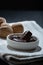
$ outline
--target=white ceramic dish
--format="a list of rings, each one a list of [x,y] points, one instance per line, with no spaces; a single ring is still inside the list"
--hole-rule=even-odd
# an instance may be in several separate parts
[[[38,38],[35,36],[34,36],[36,39],[36,41],[30,42],[21,42],[17,41],[19,42],[11,40],[9,37],[12,35],[17,35],[18,36],[22,34],[20,33],[16,33],[14,34],[9,34],[7,37],[7,41],[8,45],[16,49],[23,50],[28,50],[36,48],[38,46],[39,42]]]

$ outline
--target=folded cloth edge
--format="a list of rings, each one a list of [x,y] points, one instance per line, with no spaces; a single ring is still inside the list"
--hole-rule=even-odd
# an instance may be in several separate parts
[[[29,62],[39,61],[43,59],[42,55],[40,59],[40,55],[39,58],[37,57],[38,58],[34,57],[34,58],[28,59],[28,58],[24,60],[18,60],[18,59],[15,59],[15,56],[13,55],[13,56],[9,54],[3,54],[1,55],[2,57],[1,57],[4,61],[8,63],[16,63],[16,62],[20,64],[20,63],[23,63],[24,62],[24,63],[29,63]],[[9,57],[10,59],[7,58]],[[12,57],[14,57],[13,59]],[[8,55],[6,56],[6,55]],[[12,56],[12,57],[11,56]],[[11,58],[10,58],[11,57]],[[42,58],[42,59],[41,58]]]

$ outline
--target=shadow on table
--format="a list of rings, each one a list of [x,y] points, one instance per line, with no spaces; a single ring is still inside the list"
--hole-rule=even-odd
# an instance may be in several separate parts
[[[32,53],[41,51],[42,48],[39,46],[37,46],[37,48],[30,50],[21,50],[13,48],[9,46],[7,46],[8,49],[14,51],[26,52]]]

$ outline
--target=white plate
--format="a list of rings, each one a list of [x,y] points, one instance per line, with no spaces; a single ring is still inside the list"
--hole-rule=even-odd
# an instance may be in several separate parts
[[[29,56],[36,55],[43,54],[43,32],[41,27],[34,21],[23,21],[25,22],[20,22],[18,23],[22,23],[24,27],[24,30],[30,30],[33,34],[34,36],[38,37],[39,41],[39,45],[35,50],[28,52],[30,51],[19,51],[9,47],[7,44],[6,40],[0,39],[0,53],[7,53],[17,55],[25,56]],[[14,23],[9,23],[11,25]]]

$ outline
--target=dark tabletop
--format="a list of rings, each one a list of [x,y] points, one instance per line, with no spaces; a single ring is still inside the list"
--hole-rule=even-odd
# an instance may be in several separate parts
[[[24,10],[26,11],[22,10],[18,11],[20,10],[0,10],[0,16],[5,17],[7,20],[7,22],[15,22],[20,21],[31,20],[35,20],[39,25],[43,27],[43,11],[39,11],[35,10],[37,11],[31,10],[33,11],[26,10],[28,11]]]
[[[17,10],[0,10],[0,17],[5,17],[8,23],[9,22],[13,22],[24,21],[28,20],[28,21],[32,20],[30,21],[35,20],[42,28],[43,26],[43,11],[28,11],[30,10],[26,11],[22,10],[21,11]],[[34,63],[32,64],[31,62],[31,65],[35,65],[36,63],[36,65],[40,64],[41,65],[42,65],[43,61],[42,59],[42,61]],[[6,64],[7,65],[5,62],[0,59],[0,65],[2,65]],[[38,64],[37,64],[37,63],[38,63]]]

